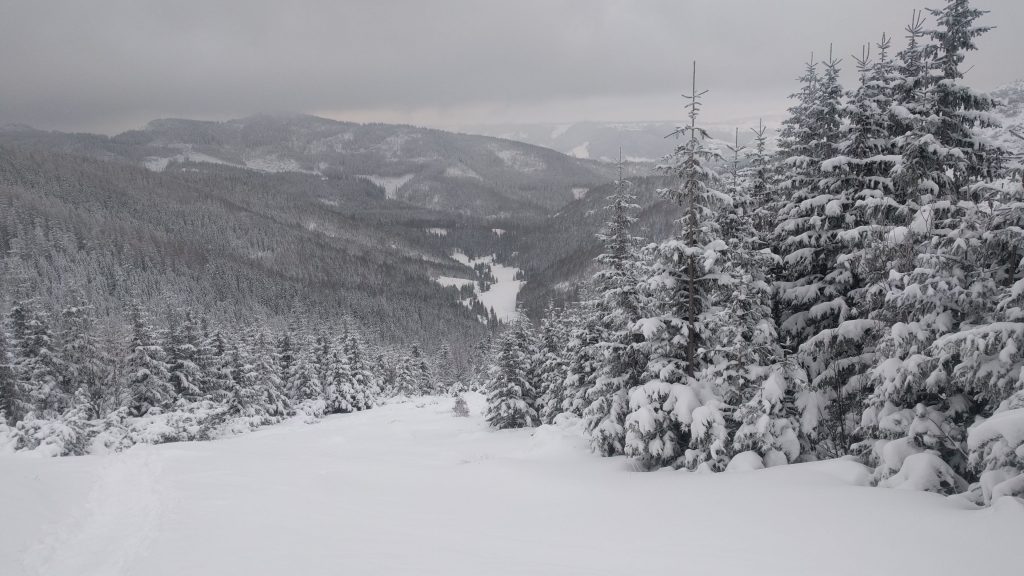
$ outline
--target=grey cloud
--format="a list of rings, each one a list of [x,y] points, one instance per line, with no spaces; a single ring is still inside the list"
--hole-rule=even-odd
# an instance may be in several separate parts
[[[0,123],[21,122],[47,128],[116,131],[160,116],[227,117],[266,111],[328,112],[333,116],[445,123],[495,121],[661,119],[676,112],[691,59],[700,62],[702,83],[715,89],[709,112],[720,116],[779,113],[809,52],[823,53],[833,41],[839,54],[850,54],[885,31],[898,36],[918,0],[726,0],[722,1],[616,0],[414,0],[269,2],[264,0],[171,2],[151,0],[37,1],[0,0]],[[981,40],[983,50],[970,77],[983,90],[1024,75],[1023,40],[1014,23],[1024,22],[1024,4],[1018,0],[979,0],[976,5],[993,11],[988,23],[1004,25]]]

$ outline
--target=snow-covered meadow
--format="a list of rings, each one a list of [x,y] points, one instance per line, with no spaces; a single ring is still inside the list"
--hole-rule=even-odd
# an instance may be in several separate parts
[[[801,464],[756,471],[702,474],[683,471],[635,472],[624,458],[600,458],[589,453],[578,428],[571,420],[535,429],[493,431],[483,422],[484,399],[470,394],[471,418],[455,418],[448,398],[422,398],[306,424],[296,420],[245,435],[212,442],[139,445],[121,454],[46,459],[27,455],[0,455],[0,574],[12,576],[336,574],[439,575],[645,574],[874,575],[1014,574],[1024,562],[1024,503],[1004,497],[987,509],[974,509],[959,499],[918,492],[864,487],[869,472],[851,460]]]
[[[508,322],[517,319],[517,295],[526,281],[516,279],[520,271],[518,268],[497,262],[494,256],[471,258],[459,251],[452,253],[452,259],[469,268],[482,264],[488,266],[495,281],[484,291],[480,291],[473,280],[443,276],[434,279],[444,287],[452,287],[473,286],[476,293],[475,299],[486,308],[493,311],[498,319],[504,322]],[[472,301],[468,300],[464,302],[468,307]]]

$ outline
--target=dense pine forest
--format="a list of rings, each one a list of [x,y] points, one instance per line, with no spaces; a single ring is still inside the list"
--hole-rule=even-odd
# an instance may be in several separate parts
[[[736,466],[759,468],[836,457],[854,458],[874,468],[875,485],[959,494],[981,505],[1001,495],[1024,495],[1024,198],[1020,157],[997,134],[996,101],[966,84],[964,60],[987,30],[985,14],[966,0],[949,0],[943,8],[915,14],[901,46],[885,35],[847,62],[828,49],[826,59],[807,62],[774,150],[764,129],[754,131],[751,144],[721,150],[710,147],[700,121],[705,90],[696,64],[679,146],[662,169],[670,181],[659,193],[679,208],[674,230],[667,239],[636,237],[631,226],[639,210],[632,184],[621,176],[607,206],[599,270],[578,302],[549,312],[536,328],[524,317],[502,335],[494,350],[488,382],[489,420],[497,428],[534,426],[564,418],[582,418],[595,452],[605,456],[625,455],[643,469],[680,468],[717,472]],[[851,89],[840,85],[843,66],[855,67],[858,81]]]

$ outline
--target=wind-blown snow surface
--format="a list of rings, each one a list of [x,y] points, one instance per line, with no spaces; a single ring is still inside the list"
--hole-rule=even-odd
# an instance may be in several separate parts
[[[51,459],[0,455],[0,574],[14,576],[229,575],[586,575],[661,574],[882,576],[891,575],[1014,574],[1024,562],[1024,505],[1005,497],[989,509],[972,510],[934,494],[856,486],[867,474],[857,463],[839,461],[715,475],[674,472],[638,473],[622,458],[604,459],[591,455],[574,426],[494,432],[482,420],[483,397],[469,394],[472,418],[453,418],[450,399],[421,399],[354,414],[334,416],[312,426],[295,421],[228,440],[135,447],[119,455]]]

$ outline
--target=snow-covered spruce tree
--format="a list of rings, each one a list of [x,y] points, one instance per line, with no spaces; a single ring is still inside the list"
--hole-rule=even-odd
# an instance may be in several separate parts
[[[629,411],[628,392],[640,384],[647,364],[640,345],[643,337],[634,328],[640,317],[640,299],[638,283],[638,258],[635,248],[639,240],[631,234],[631,227],[635,220],[633,212],[638,209],[635,199],[622,175],[621,159],[615,193],[609,197],[608,213],[609,217],[599,237],[604,242],[604,252],[596,258],[602,269],[594,276],[594,286],[599,295],[596,304],[600,340],[595,346],[600,355],[600,367],[586,393],[587,406],[583,413],[586,430],[590,433],[593,450],[604,457],[623,454],[625,438],[625,419]]]
[[[457,380],[455,361],[450,347],[447,342],[443,342],[438,350],[435,362],[436,367],[433,371],[435,382],[434,389],[436,394],[447,394],[451,392]]]
[[[721,238],[715,212],[731,204],[728,196],[714,188],[720,179],[710,165],[720,155],[705,145],[706,131],[697,125],[703,93],[696,92],[696,67],[694,63],[693,93],[688,97],[689,125],[677,129],[684,141],[669,158],[672,163],[664,169],[681,181],[677,187],[661,192],[683,208],[679,233],[657,246],[645,283],[653,298],[635,327],[646,338],[641,348],[648,359],[644,377],[646,382],[630,391],[624,452],[645,469],[682,464],[720,469],[726,462],[728,448],[723,425],[722,402],[712,387],[697,378],[707,363],[705,345],[708,341],[707,322],[713,312],[712,299],[721,279],[722,252],[728,247]]]
[[[328,371],[329,375],[324,388],[325,401],[328,413],[347,413],[356,410],[355,403],[355,391],[352,373],[348,358],[341,346],[335,346],[331,353]]]
[[[321,401],[324,395],[324,384],[321,378],[316,349],[313,343],[308,342],[301,347],[296,362],[295,369],[290,380],[286,385],[288,396],[292,403],[297,406],[304,403]]]
[[[320,383],[320,390],[319,395],[326,400],[328,390],[335,387],[333,366],[334,364],[334,349],[331,340],[322,329],[317,335],[312,343],[311,356],[311,361],[317,375],[317,378]]]
[[[170,327],[166,353],[168,360],[169,379],[175,391],[177,398],[187,401],[195,401],[202,397],[203,393],[201,387],[203,379],[203,372],[198,363],[198,359],[201,346],[199,325],[191,311],[186,311],[182,317],[171,313],[170,318],[173,323]]]
[[[132,415],[143,416],[153,409],[165,409],[172,405],[176,398],[173,387],[169,381],[169,375],[164,349],[156,340],[154,332],[142,307],[135,303],[130,310],[131,333],[127,348],[127,355],[124,361],[124,375],[132,398],[130,408]]]
[[[33,299],[15,301],[10,312],[15,358],[14,369],[17,387],[15,396],[21,404],[19,412],[23,415],[34,413],[37,418],[52,418],[68,407],[70,399],[63,393],[60,383],[61,368],[59,355],[55,349],[56,342],[47,317]]]
[[[362,345],[357,335],[353,333],[346,339],[344,349],[350,368],[354,393],[353,407],[357,410],[370,409],[378,403],[381,392],[380,379],[366,363]]]
[[[708,460],[712,469],[724,467],[726,455],[721,445],[715,445],[724,436],[731,440],[730,451],[754,451],[770,466],[794,461],[801,454],[795,431],[798,427],[794,402],[794,372],[784,361],[773,313],[772,288],[769,273],[778,259],[768,250],[755,227],[757,205],[752,197],[758,181],[743,177],[739,168],[739,155],[743,148],[739,145],[737,132],[728,187],[731,204],[719,211],[717,217],[726,247],[719,252],[714,268],[717,286],[710,298],[711,311],[704,326],[709,336],[705,344],[705,363],[698,377],[717,399],[717,412],[702,408],[695,412],[694,427],[704,427],[691,443],[694,449],[688,452],[688,465],[693,468]]]
[[[537,393],[530,379],[532,362],[535,352],[534,338],[529,321],[524,314],[520,315],[506,330],[499,342],[496,355],[490,367],[488,380],[486,384],[487,404],[486,419],[491,426],[498,429],[519,428],[537,426],[540,422],[535,408]]]
[[[395,359],[393,382],[394,380],[393,394],[409,397],[420,394],[420,387],[419,372],[412,359],[408,356],[402,356]]]
[[[956,349],[962,359],[953,376],[961,380],[968,389],[976,392],[975,398],[986,405],[985,417],[977,419],[968,431],[967,444],[969,452],[968,462],[973,472],[980,473],[980,490],[975,490],[979,503],[987,504],[999,496],[1024,497],[1024,257],[1017,268],[1019,279],[1005,289],[992,322],[947,336],[940,346]],[[1018,201],[1016,207],[1017,233],[1024,229],[1024,201]],[[989,418],[988,412],[994,402],[998,403]],[[1018,238],[1018,246],[1024,245],[1024,238]],[[1018,188],[1023,196],[1024,188]]]
[[[279,338],[275,349],[274,356],[277,372],[277,376],[287,389],[287,383],[291,381],[294,375],[296,367],[298,350],[295,342],[294,331],[290,325]]]
[[[581,418],[588,404],[587,393],[593,385],[603,361],[602,352],[599,346],[601,341],[600,322],[595,298],[590,297],[589,289],[581,301],[573,303],[567,309],[565,317],[570,320],[566,328],[568,335],[563,353],[566,361],[565,376],[558,391],[545,398],[545,410],[553,417],[560,413],[567,413]]]
[[[229,417],[245,419],[247,425],[254,427],[260,425],[265,415],[260,404],[259,392],[256,387],[258,375],[252,362],[249,351],[243,342],[237,341],[230,353],[230,371],[232,380],[229,398],[226,405],[226,413]]]
[[[107,386],[112,378],[111,361],[99,340],[96,329],[93,309],[80,295],[73,298],[73,302],[61,311],[63,327],[60,348],[62,370],[61,379],[61,387],[74,406],[83,411],[86,419],[100,418],[105,415],[104,409],[108,396]]]
[[[414,344],[411,351],[409,368],[414,384],[414,389],[413,394],[418,395],[435,394],[438,390],[426,358],[422,354],[419,345]]]
[[[860,410],[861,391],[871,360],[863,354],[878,327],[876,321],[858,317],[859,310],[853,298],[863,282],[844,242],[852,237],[847,232],[867,226],[853,209],[864,180],[849,175],[855,160],[843,154],[844,149],[864,156],[868,152],[857,147],[869,145],[869,135],[862,139],[852,138],[841,129],[843,115],[842,90],[839,84],[839,60],[830,55],[819,80],[813,105],[798,122],[806,125],[809,141],[805,149],[812,155],[788,159],[787,163],[796,168],[796,178],[790,178],[789,198],[780,211],[776,236],[785,271],[777,285],[780,302],[784,313],[780,328],[785,342],[808,373],[807,389],[800,399],[804,417],[802,430],[816,447],[819,455],[829,457],[847,453],[853,441]]]
[[[262,328],[257,327],[255,333],[251,338],[250,360],[254,377],[252,383],[254,405],[252,411],[263,419],[263,423],[270,423],[279,421],[286,417],[291,411],[290,401],[284,391],[284,384],[278,376],[278,369],[274,357],[274,345],[271,339]]]
[[[768,151],[769,138],[767,128],[760,119],[758,128],[751,130],[753,134],[753,146],[749,155],[749,166],[746,170],[745,177],[749,183],[752,206],[752,217],[754,229],[762,240],[767,241],[775,227],[778,212],[777,183],[776,165]]]
[[[14,360],[9,341],[5,322],[0,321],[0,414],[0,424],[7,424],[13,426],[21,417],[20,405],[17,395],[18,391],[14,368]]]
[[[563,313],[549,304],[540,325],[538,384],[540,391],[538,402],[538,414],[542,423],[551,424],[555,417],[562,413],[565,400],[565,381],[568,375],[568,367],[566,345],[568,338],[568,320]]]
[[[220,401],[226,398],[232,386],[230,348],[222,330],[210,331],[208,325],[204,330],[205,335],[201,342],[198,358],[198,363],[202,371],[202,383],[201,388],[204,398]]]
[[[984,12],[971,8],[969,2],[952,0],[942,9],[931,12],[940,26],[924,33],[920,19],[910,27],[912,45],[901,54],[904,69],[917,71],[920,76],[906,82],[897,111],[907,131],[896,140],[902,158],[893,171],[897,186],[903,186],[919,206],[909,226],[902,232],[913,251],[905,268],[892,271],[885,311],[892,325],[878,347],[885,358],[874,371],[874,392],[863,418],[864,427],[874,432],[868,459],[877,464],[875,479],[890,486],[906,482],[943,493],[959,490],[958,476],[973,477],[965,444],[968,426],[979,416],[989,416],[1001,402],[979,389],[975,371],[990,372],[990,365],[972,365],[961,345],[976,341],[969,332],[978,326],[992,323],[1002,287],[1012,283],[1018,262],[1010,262],[1008,247],[1020,241],[998,230],[1001,221],[995,216],[1002,192],[987,182],[998,170],[1003,152],[980,137],[977,129],[990,123],[991,100],[963,85],[961,65],[967,52],[975,49],[975,39],[988,29],[975,24]],[[922,36],[931,40],[930,44],[917,44]]]

